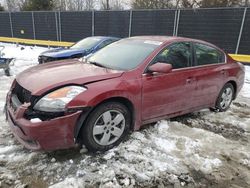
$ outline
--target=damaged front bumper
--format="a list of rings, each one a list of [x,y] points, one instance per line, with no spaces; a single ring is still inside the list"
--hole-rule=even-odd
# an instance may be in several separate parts
[[[75,127],[80,116],[83,111],[76,111],[69,114],[65,114],[59,117],[52,118],[52,119],[43,120],[37,119],[40,121],[31,121],[34,119],[27,119],[26,115],[29,110],[30,103],[20,104],[13,104],[13,103],[9,93],[6,100],[6,117],[11,129],[17,140],[27,148],[33,150],[51,150],[64,149],[69,148],[75,146],[74,137],[74,133]]]

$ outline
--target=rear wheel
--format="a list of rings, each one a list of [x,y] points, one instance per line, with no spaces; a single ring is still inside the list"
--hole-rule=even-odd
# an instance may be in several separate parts
[[[235,90],[232,84],[230,83],[226,83],[228,84],[225,84],[221,91],[220,92],[220,93],[217,99],[216,104],[216,110],[221,111],[219,112],[225,111],[229,108],[234,96]]]
[[[124,138],[128,133],[131,121],[131,115],[126,106],[120,103],[116,102],[108,102],[102,104],[95,109],[90,115],[83,127],[81,134],[83,142],[89,151],[105,151],[119,144]]]

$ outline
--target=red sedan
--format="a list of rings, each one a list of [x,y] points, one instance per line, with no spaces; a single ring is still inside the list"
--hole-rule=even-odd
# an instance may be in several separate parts
[[[7,96],[6,111],[7,118],[13,133],[20,142],[28,148],[34,150],[52,150],[72,147],[76,144],[84,144],[90,151],[105,151],[120,143],[130,130],[137,130],[144,124],[155,122],[161,119],[177,116],[205,108],[211,108],[221,112],[228,109],[231,103],[236,97],[244,83],[244,66],[232,59],[219,48],[209,43],[198,40],[176,37],[154,36],[142,36],[124,39],[105,47],[85,61],[81,61],[76,59],[35,66],[19,74],[14,82]]]

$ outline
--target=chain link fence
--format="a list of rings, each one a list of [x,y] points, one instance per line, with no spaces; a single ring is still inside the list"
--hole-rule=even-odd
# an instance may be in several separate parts
[[[201,39],[213,43],[217,45],[229,53],[250,54],[250,8],[212,8],[208,9],[188,9],[166,10],[136,10],[114,11],[93,11],[63,12],[48,12],[44,11],[26,12],[0,12],[0,36],[32,39],[49,40],[74,42],[89,36],[96,36],[100,35],[111,36],[124,37],[140,35],[156,35],[181,36]]]

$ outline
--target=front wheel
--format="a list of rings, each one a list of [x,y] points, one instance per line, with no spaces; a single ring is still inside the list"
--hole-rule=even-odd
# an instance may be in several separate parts
[[[86,122],[83,126],[81,133],[81,135],[83,142],[89,151],[105,151],[119,144],[124,138],[128,133],[131,121],[131,115],[127,107],[121,103],[115,102],[108,102],[102,104],[95,109],[88,117]]]
[[[234,96],[235,90],[232,84],[230,83],[226,83],[220,92],[220,93],[217,99],[216,104],[216,108],[215,106],[216,110],[217,110],[221,112],[225,111],[229,108]]]

